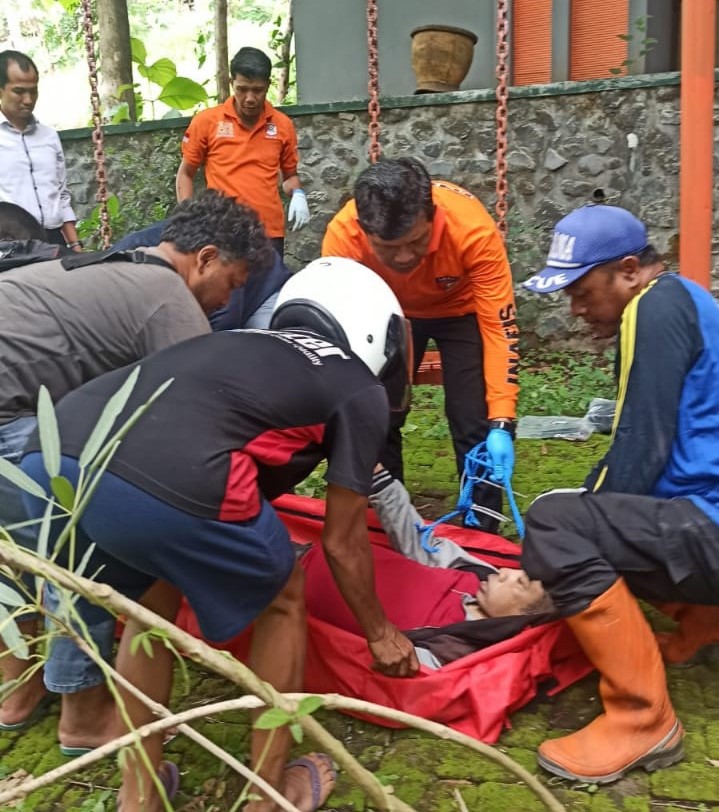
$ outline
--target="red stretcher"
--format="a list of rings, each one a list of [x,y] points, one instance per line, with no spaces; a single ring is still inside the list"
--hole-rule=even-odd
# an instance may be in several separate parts
[[[487,743],[495,743],[504,728],[510,727],[510,716],[543,690],[549,695],[557,693],[589,673],[592,669],[566,625],[557,621],[526,629],[518,634],[434,670],[423,668],[414,678],[389,678],[371,670],[371,659],[364,638],[308,615],[307,657],[304,690],[313,693],[336,693],[377,703],[441,723]],[[319,544],[325,505],[323,500],[287,495],[275,501],[274,505],[295,543]],[[499,536],[442,524],[436,531],[437,535],[450,538],[481,558],[497,566],[512,566],[519,547]],[[196,636],[201,636],[195,617],[188,605],[184,602],[176,621],[179,626]],[[244,660],[248,649],[249,631],[219,646]],[[388,546],[388,542],[373,511],[368,510],[367,516],[370,539],[373,544]],[[363,717],[386,726],[399,726],[387,720]]]

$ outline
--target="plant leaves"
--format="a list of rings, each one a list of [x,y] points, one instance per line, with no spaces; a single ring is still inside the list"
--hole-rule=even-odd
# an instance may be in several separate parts
[[[254,722],[254,729],[272,730],[287,724],[292,718],[288,712],[279,708],[271,708],[266,711]]]
[[[295,715],[298,717],[313,714],[318,709],[324,705],[324,701],[322,697],[316,696],[309,696],[303,698],[299,703]]]
[[[130,37],[131,53],[132,61],[140,65],[145,65],[147,57],[147,52],[144,43],[140,40],[134,37]]]
[[[37,417],[39,436],[45,468],[50,478],[57,477],[60,472],[60,442],[56,416],[49,392],[45,385],[41,385],[38,396]]]
[[[161,58],[149,66],[140,66],[138,69],[141,74],[151,82],[158,85],[163,88],[177,75],[177,69],[175,63],[168,58]]]
[[[136,366],[116,393],[110,398],[86,442],[79,459],[80,468],[84,468],[94,460],[113,427],[117,418],[124,408],[136,384],[140,371],[140,366]]]
[[[43,516],[38,535],[37,550],[38,558],[47,559],[49,535],[51,524],[51,517],[54,505],[51,501],[48,501]],[[35,575],[34,579],[37,597],[40,597],[45,580],[43,576]]]
[[[73,486],[67,478],[63,476],[55,476],[50,480],[50,484],[52,492],[61,506],[70,512],[74,505],[75,491]]]
[[[0,582],[0,602],[7,606],[17,606],[15,607],[25,606],[27,603],[27,599],[14,589],[8,585]]]
[[[301,744],[303,740],[303,730],[300,724],[295,722],[295,723],[290,724],[289,729],[293,739],[296,743]]]
[[[163,88],[158,100],[171,107],[181,110],[185,110],[194,106],[207,100],[208,96],[206,89],[201,85],[189,78],[176,76],[167,83]]]
[[[0,603],[0,636],[7,647],[17,659],[28,660],[30,655],[28,647],[24,637],[21,634],[15,621],[4,606]]]
[[[76,575],[83,576],[89,563],[90,558],[96,546],[93,542],[84,553],[80,562],[74,571]]]
[[[0,456],[0,475],[11,482],[18,487],[34,496],[43,499],[47,498],[47,494],[43,488],[23,471],[22,469]]]

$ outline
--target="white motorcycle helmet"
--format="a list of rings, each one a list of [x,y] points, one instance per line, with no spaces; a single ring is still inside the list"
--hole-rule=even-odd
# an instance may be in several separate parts
[[[392,410],[402,410],[408,407],[412,373],[412,346],[410,329],[397,299],[387,284],[376,274],[365,266],[351,259],[336,257],[325,257],[313,261],[290,278],[280,290],[270,324],[272,330],[295,329],[309,330],[333,341],[341,348],[352,350],[385,385]]]

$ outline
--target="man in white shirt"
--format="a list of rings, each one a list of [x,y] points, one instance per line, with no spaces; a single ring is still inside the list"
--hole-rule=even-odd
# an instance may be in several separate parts
[[[39,73],[35,64],[29,57],[18,51],[6,50],[0,53],[0,200],[19,205],[33,215],[46,230],[50,242],[78,250],[83,250],[76,229],[76,216],[72,208],[66,181],[65,159],[57,132],[52,128],[37,121],[33,113],[38,96]]]

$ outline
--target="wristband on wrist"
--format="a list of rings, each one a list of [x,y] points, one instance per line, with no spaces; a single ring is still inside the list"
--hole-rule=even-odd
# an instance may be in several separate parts
[[[66,247],[71,249],[77,247],[84,247],[83,242],[80,240],[74,240],[76,241],[71,241],[66,243]]]
[[[516,428],[516,420],[504,418],[500,419],[490,420],[489,425],[490,430],[495,429],[503,430],[510,434],[511,438],[515,440]]]
[[[299,188],[298,189],[294,189],[292,192],[292,195],[299,193],[300,193],[304,196],[306,196],[306,195],[303,189]]]

